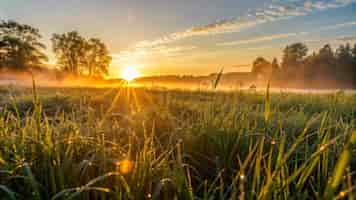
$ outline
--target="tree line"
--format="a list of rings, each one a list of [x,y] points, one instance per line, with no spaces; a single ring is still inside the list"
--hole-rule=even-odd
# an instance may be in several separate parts
[[[352,47],[349,43],[340,45],[336,50],[332,49],[331,45],[327,44],[315,52],[308,54],[308,47],[302,43],[295,43],[284,47],[282,59],[280,63],[275,57],[271,62],[262,57],[256,58],[253,63],[252,72],[255,75],[256,79],[271,79],[277,83],[296,82],[302,82],[307,86],[313,86],[323,84],[327,81],[331,81],[336,85],[356,87],[356,44]]]
[[[335,51],[328,43],[312,54],[308,54],[308,47],[302,43],[295,43],[284,47],[281,63],[275,57],[271,62],[262,57],[256,58],[253,63],[252,72],[256,80],[263,79],[261,80],[271,79],[277,83],[282,84],[293,82],[302,82],[307,86],[312,86],[316,84],[325,83],[325,80],[329,80],[343,86],[356,85],[356,43],[352,48],[350,44],[340,45]],[[56,67],[61,71],[76,75],[82,75],[100,77],[108,75],[108,69],[112,60],[110,53],[106,45],[99,38],[85,38],[75,31],[59,34],[53,34],[51,39],[52,45],[52,49],[56,57]],[[42,37],[38,29],[25,24],[21,24],[11,20],[7,21],[0,21],[0,69],[21,70],[21,71],[44,66],[48,59],[45,53],[46,47],[41,41]]]
[[[59,34],[53,34],[51,40],[52,44],[52,48],[57,60],[57,66],[61,71],[70,73],[76,75],[83,75],[100,77],[108,75],[108,69],[112,59],[109,51],[106,45],[98,38],[85,38],[75,31]],[[25,24],[21,24],[12,20],[6,21],[0,21],[0,69],[17,70],[21,71],[28,70],[32,68],[40,68],[44,66],[48,59],[44,52],[46,50],[46,46],[41,42],[42,36],[38,29]]]

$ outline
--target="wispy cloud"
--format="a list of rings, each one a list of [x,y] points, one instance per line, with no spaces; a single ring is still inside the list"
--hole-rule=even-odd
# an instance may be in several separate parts
[[[185,52],[190,51],[197,48],[196,46],[175,46],[171,47],[164,45],[160,45],[162,46],[158,46],[150,48],[135,48],[131,50],[122,51],[116,54],[112,54],[113,60],[113,64],[119,64],[123,62],[130,62],[130,61],[143,59],[149,57],[156,56],[160,56],[171,57],[179,55]]]
[[[185,30],[168,34],[153,40],[147,40],[139,42],[129,50],[122,51],[113,55],[114,59],[114,64],[117,64],[131,60],[138,60],[150,57],[159,56],[169,57],[178,55],[196,48],[195,46],[172,46],[172,43],[186,38],[220,34],[237,32],[266,23],[282,20],[294,17],[307,15],[315,11],[319,11],[343,7],[355,2],[356,0],[330,0],[326,1],[316,0],[275,0],[272,4],[262,9],[251,11],[245,15],[235,18],[225,19],[202,26],[195,26]],[[272,35],[259,37],[246,40],[235,41],[220,43],[219,46],[227,46],[247,44],[299,36],[299,35],[308,34],[307,32],[301,32],[297,33],[283,33]],[[348,22],[325,27],[322,30],[334,29],[348,26],[352,26],[356,24],[356,22]]]
[[[327,38],[315,39],[305,40],[306,43],[323,43],[336,44],[349,43],[356,42],[356,36],[351,35],[347,35],[345,36],[331,37]]]
[[[319,30],[330,30],[342,28],[347,27],[354,26],[356,25],[356,21],[349,21],[351,22],[347,22],[333,25],[323,27]]]
[[[186,38],[196,36],[200,36],[218,34],[234,32],[239,32],[244,29],[256,26],[257,25],[269,22],[285,19],[292,17],[301,16],[306,15],[314,11],[323,10],[347,6],[356,1],[354,0],[331,0],[327,1],[303,0],[296,0],[290,1],[280,0],[269,6],[260,10],[256,10],[243,16],[231,19],[226,19],[216,22],[202,26],[198,26],[190,28],[186,30],[169,34],[155,40],[148,40],[139,42],[135,47],[150,47],[169,43]]]
[[[305,0],[304,3],[304,8],[312,10],[312,9],[323,10],[330,9],[348,5],[354,2],[354,0],[336,0],[322,1],[318,0],[318,1]]]
[[[355,42],[356,40],[356,36],[344,36],[336,38],[336,40],[344,42]]]
[[[244,48],[245,50],[254,51],[263,51],[261,50],[265,51],[263,50],[274,48],[271,46],[263,46],[260,45],[256,46],[248,47]]]
[[[233,68],[244,68],[251,67],[251,64],[238,64],[240,65],[236,65],[230,66]]]
[[[196,36],[198,36],[216,34],[230,32],[236,32],[245,28],[251,27],[256,25],[265,21],[264,19],[249,20],[248,18],[244,19],[240,19],[224,20],[214,23],[203,26],[198,27],[194,27],[181,32],[178,32],[167,35],[155,40],[148,40],[139,42],[139,43],[135,46],[140,48],[145,47],[149,47],[166,44],[169,43],[186,38]]]
[[[271,40],[281,39],[298,36],[299,35],[304,35],[308,33],[306,32],[302,32],[298,33],[288,33],[276,34],[267,36],[263,36],[250,39],[244,40],[240,40],[228,42],[225,42],[217,44],[219,46],[235,46],[247,44],[256,43],[267,41],[273,41]]]
[[[262,42],[275,40],[279,39],[283,39],[293,37],[304,35],[306,35],[310,33],[328,30],[337,29],[345,27],[356,26],[356,21],[352,21],[348,22],[340,23],[338,24],[325,26],[318,29],[314,31],[310,32],[289,33],[284,33],[258,37],[244,40],[239,40],[227,42],[219,43],[216,45],[221,46],[235,46],[247,44],[256,43]],[[354,38],[356,37],[351,37]],[[309,41],[311,40],[306,40]]]

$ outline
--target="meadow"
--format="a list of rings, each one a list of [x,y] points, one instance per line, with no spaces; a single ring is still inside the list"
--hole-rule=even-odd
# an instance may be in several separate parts
[[[302,94],[247,91],[191,91],[125,87],[101,89],[89,88],[32,88],[0,87],[0,199],[167,199],[196,199],[200,200],[229,199],[355,199],[356,191],[356,95],[339,92],[327,94]]]

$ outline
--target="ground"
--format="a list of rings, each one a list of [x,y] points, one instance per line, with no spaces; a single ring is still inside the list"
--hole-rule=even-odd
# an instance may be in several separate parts
[[[1,87],[0,93],[0,199],[238,199],[281,199],[285,198],[300,199],[310,199],[354,197],[356,164],[355,154],[356,126],[356,95],[339,92],[327,94],[309,94],[271,93],[251,91],[232,91],[228,92],[208,91],[187,91],[123,87],[106,89],[82,88],[31,88]]]

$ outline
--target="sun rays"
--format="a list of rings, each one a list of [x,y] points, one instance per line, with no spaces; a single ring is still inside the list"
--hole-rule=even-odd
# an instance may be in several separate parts
[[[104,95],[107,97],[112,98],[111,102],[109,106],[106,110],[100,122],[99,123],[101,127],[107,120],[113,116],[119,115],[130,121],[132,121],[131,117],[142,112],[146,108],[152,109],[154,110],[158,110],[154,100],[152,99],[151,94],[148,93],[147,89],[135,86],[127,80],[121,82],[119,87],[111,89]],[[114,95],[111,97],[109,96]]]

